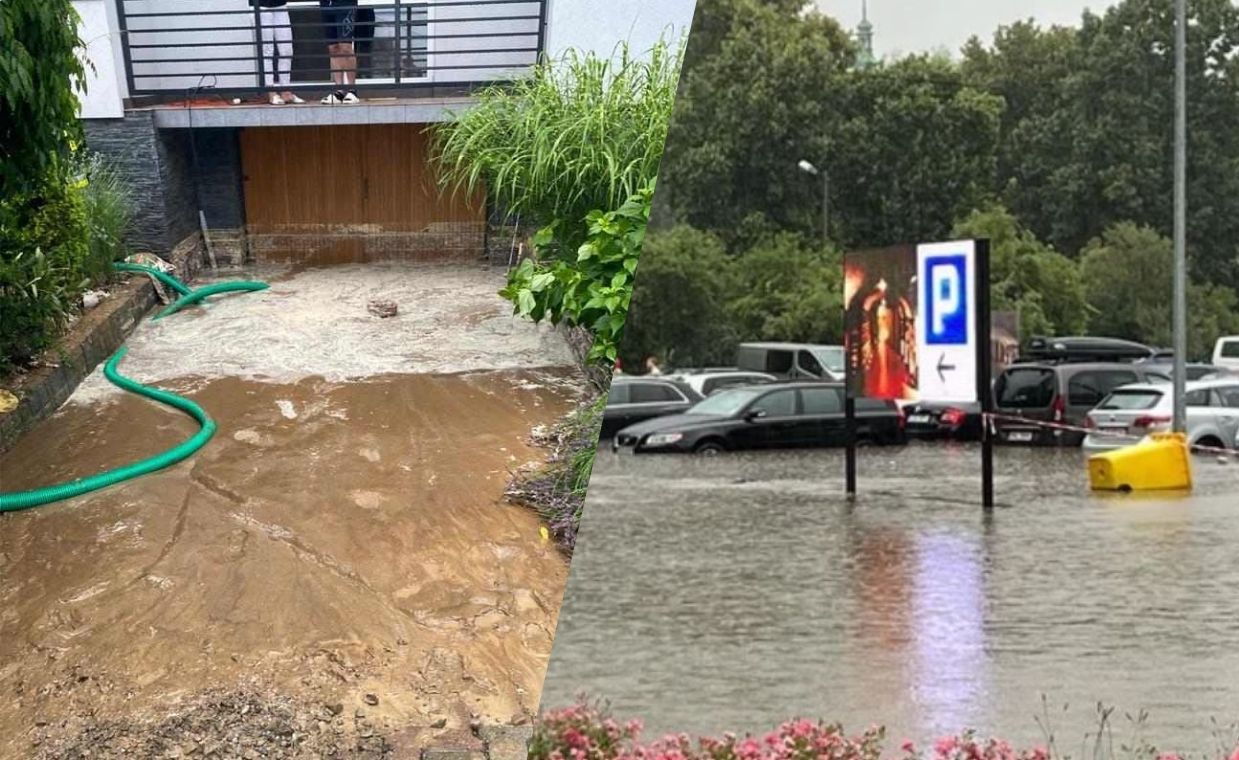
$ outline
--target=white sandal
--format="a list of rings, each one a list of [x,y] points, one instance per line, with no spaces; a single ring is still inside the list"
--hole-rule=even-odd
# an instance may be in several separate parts
[[[272,105],[284,105],[285,103],[284,99],[277,93],[270,93],[268,97],[269,103]]]

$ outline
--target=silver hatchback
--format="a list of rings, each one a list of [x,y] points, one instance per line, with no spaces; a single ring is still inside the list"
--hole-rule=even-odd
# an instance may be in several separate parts
[[[1150,433],[1170,431],[1173,412],[1173,394],[1171,385],[1161,383],[1127,385],[1113,391],[1098,406],[1088,413],[1086,425],[1090,431],[1083,443],[1084,450],[1093,452],[1116,449],[1134,443]],[[1221,448],[1239,448],[1239,377],[1187,383],[1187,432],[1189,444]]]

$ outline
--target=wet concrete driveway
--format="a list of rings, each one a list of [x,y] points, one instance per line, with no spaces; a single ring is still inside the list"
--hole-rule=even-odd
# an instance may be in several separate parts
[[[0,518],[0,756],[25,756],[33,736],[73,731],[82,721],[158,715],[199,690],[244,685],[317,703],[363,707],[376,727],[395,735],[436,726],[444,732],[466,729],[471,719],[501,724],[524,719],[535,709],[568,567],[530,512],[501,502],[510,471],[545,455],[524,442],[532,426],[551,422],[570,408],[582,384],[558,335],[514,319],[496,294],[503,273],[455,267],[375,265],[257,273],[273,282],[270,292],[222,299],[202,309],[139,327],[121,373],[190,396],[219,422],[219,432],[203,451],[176,467],[87,496]],[[114,389],[95,373],[69,403],[0,459],[6,491],[50,484],[150,455],[188,437],[195,425],[181,414]],[[372,298],[397,301],[401,314],[385,321],[365,312]]]

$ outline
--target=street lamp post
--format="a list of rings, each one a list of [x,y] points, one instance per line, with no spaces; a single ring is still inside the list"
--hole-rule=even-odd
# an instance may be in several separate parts
[[[1174,250],[1173,321],[1174,357],[1173,378],[1173,431],[1186,432],[1186,332],[1186,134],[1186,0],[1175,0],[1175,95],[1174,192]]]
[[[802,158],[798,163],[798,168],[802,171],[815,176],[822,176],[822,203],[822,241],[823,247],[827,247],[829,243],[829,175],[825,169],[819,170],[814,164]]]

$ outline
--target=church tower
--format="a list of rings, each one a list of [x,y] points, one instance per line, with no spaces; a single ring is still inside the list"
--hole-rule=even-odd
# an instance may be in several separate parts
[[[867,18],[867,0],[862,0],[862,19],[857,28],[857,38],[860,48],[857,59],[857,67],[861,69],[868,69],[877,62],[873,51],[873,26]]]

